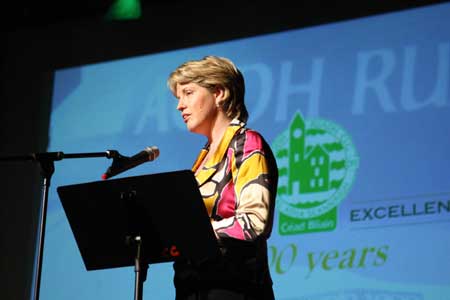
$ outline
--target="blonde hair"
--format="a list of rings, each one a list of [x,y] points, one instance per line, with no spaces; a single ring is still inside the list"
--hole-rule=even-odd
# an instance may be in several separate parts
[[[176,95],[177,84],[182,84],[195,83],[211,91],[218,87],[223,88],[225,93],[225,99],[220,105],[228,117],[232,118],[237,118],[245,123],[248,118],[248,113],[244,102],[245,88],[245,82],[242,74],[232,61],[226,58],[214,56],[206,56],[199,60],[194,60],[185,62],[172,72],[169,77],[167,83],[169,88],[174,95]]]

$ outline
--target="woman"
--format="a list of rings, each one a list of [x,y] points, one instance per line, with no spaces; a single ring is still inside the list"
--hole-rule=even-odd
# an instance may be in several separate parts
[[[245,86],[242,74],[229,59],[207,55],[201,60],[189,61],[183,64],[170,74],[167,85],[178,100],[177,107],[189,131],[203,135],[207,138],[207,143],[200,153],[192,168],[196,178],[221,249],[222,256],[200,266],[194,265],[187,260],[174,262],[176,295],[176,299],[273,299],[272,282],[269,272],[266,241],[271,233],[278,175],[276,163],[269,146],[258,132],[245,127],[248,116],[244,101]]]

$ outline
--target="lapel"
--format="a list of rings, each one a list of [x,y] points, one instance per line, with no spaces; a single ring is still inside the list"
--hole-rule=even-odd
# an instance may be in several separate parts
[[[216,151],[203,166],[201,170],[200,169],[196,175],[196,177],[199,187],[203,184],[212,176],[217,172],[221,162],[222,162],[232,139],[238,130],[245,126],[245,124],[237,119],[233,119],[228,126]],[[207,154],[209,149],[209,144],[207,144],[201,151],[196,160],[191,170],[195,173],[201,163]]]

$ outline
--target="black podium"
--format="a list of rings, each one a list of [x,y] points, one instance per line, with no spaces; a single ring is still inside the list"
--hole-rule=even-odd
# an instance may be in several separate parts
[[[173,261],[183,257],[199,264],[219,254],[218,244],[194,176],[190,170],[171,172],[62,186],[58,187],[57,191],[87,271],[128,266],[135,266],[135,299],[142,299],[142,286],[146,278],[148,264]]]

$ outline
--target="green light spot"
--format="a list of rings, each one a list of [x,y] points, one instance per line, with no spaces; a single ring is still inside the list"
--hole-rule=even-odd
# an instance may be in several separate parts
[[[141,17],[141,9],[140,0],[116,0],[111,6],[105,16],[105,19],[110,20],[124,20],[137,19]]]

